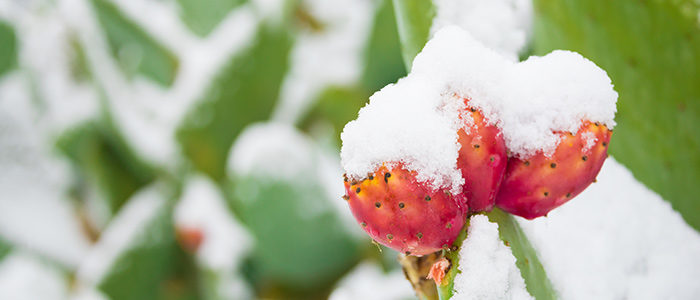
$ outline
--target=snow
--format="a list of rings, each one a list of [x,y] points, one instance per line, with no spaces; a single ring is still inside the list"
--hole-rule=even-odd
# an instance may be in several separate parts
[[[323,147],[291,125],[277,122],[266,122],[251,124],[243,130],[233,145],[228,158],[228,174],[231,178],[252,176],[264,181],[268,180],[291,183],[300,188],[305,188],[318,197],[323,197],[328,205],[324,205],[312,197],[299,199],[299,201],[314,201],[300,207],[299,214],[310,217],[332,210],[340,219],[345,229],[356,237],[361,238],[367,237],[360,229],[347,206],[347,202],[341,200],[344,190],[342,179],[342,171],[336,154],[331,153],[332,150]]]
[[[421,74],[411,74],[395,83],[387,86],[370,97],[370,103],[361,109],[357,119],[348,123],[341,134],[342,141],[341,158],[343,167],[351,179],[361,179],[373,172],[384,163],[403,163],[407,169],[418,171],[418,181],[429,182],[437,187],[451,187],[455,191],[464,182],[456,166],[459,147],[457,140],[457,132],[460,126],[458,109],[442,109],[461,102],[443,96],[441,90]]]
[[[374,1],[368,0],[345,0],[341,1],[313,0],[301,1],[302,8],[323,26],[318,30],[303,27],[296,37],[295,43],[290,55],[291,59],[290,69],[284,81],[280,95],[280,100],[273,115],[273,120],[277,120],[292,123],[296,122],[312,103],[324,88],[334,85],[349,85],[357,81],[361,74],[364,58],[363,51],[371,28],[373,12],[375,8]]]
[[[259,176],[287,180],[294,180],[306,175],[315,162],[312,145],[309,139],[290,125],[279,123],[256,123],[245,128],[238,137],[231,150],[228,161],[230,171],[234,174],[241,176]]]
[[[88,249],[89,243],[83,234],[76,214],[66,195],[69,183],[70,173],[68,163],[49,151],[50,147],[36,119],[37,114],[28,92],[27,82],[18,73],[3,78],[0,82],[0,171],[0,236],[15,245],[46,257],[54,259],[66,267],[73,268],[78,264]]]
[[[70,40],[73,36],[61,15],[55,9],[46,9],[46,5],[37,1],[28,2],[4,1],[0,6],[0,17],[11,21],[16,32],[18,51],[18,63],[24,73],[23,80],[31,81],[33,90],[37,96],[37,107],[41,108],[41,118],[36,126],[47,134],[56,135],[67,128],[96,116],[98,112],[97,93],[88,82],[77,82],[71,73],[71,63],[75,58],[75,53],[71,47]],[[27,89],[23,93],[30,93]]]
[[[66,299],[68,288],[68,281],[59,270],[26,253],[17,252],[11,254],[0,262],[0,299],[25,300],[33,300],[37,299],[50,300],[57,300]]]
[[[84,259],[78,269],[76,277],[85,283],[96,284],[106,275],[121,253],[135,242],[141,235],[146,225],[155,218],[166,203],[166,199],[158,184],[153,184],[142,189],[132,196],[125,205],[110,223],[110,224],[102,234],[99,240]]]
[[[606,72],[587,59],[574,52],[558,50],[541,57],[533,56],[520,63],[510,62],[484,46],[468,33],[451,25],[436,33],[414,61],[411,73],[423,74],[434,81],[443,91],[449,91],[470,99],[470,103],[483,111],[487,119],[502,130],[508,150],[517,156],[527,157],[538,152],[550,153],[558,145],[559,137],[553,132],[562,131],[576,133],[583,120],[602,123],[611,129],[615,126],[614,117],[616,110],[617,95]]]
[[[481,215],[474,215],[470,219],[468,234],[459,252],[458,273],[454,281],[454,294],[451,299],[457,300],[478,299],[533,299],[526,290],[524,281],[516,264],[516,260],[509,247],[505,245],[499,236],[497,224],[489,222],[488,217]]]
[[[541,261],[556,290],[562,299],[695,299],[700,293],[700,257],[700,234],[687,225],[679,214],[673,210],[668,202],[636,180],[625,167],[612,158],[608,158],[598,176],[598,180],[573,200],[549,213],[548,217],[531,220],[517,219],[538,252]]]
[[[235,220],[230,214],[223,197],[217,186],[209,179],[201,175],[192,175],[186,182],[181,199],[175,209],[174,217],[176,226],[180,228],[197,229],[203,232],[203,241],[197,251],[197,260],[209,269],[230,271],[236,268],[240,260],[252,247],[252,238],[244,227]]]
[[[215,30],[204,39],[199,38],[189,31],[180,20],[174,3],[158,1],[130,1],[118,0],[114,2],[124,15],[138,25],[177,57],[179,64],[175,79],[171,87],[165,88],[139,75],[132,79],[128,79],[112,56],[95,14],[87,1],[77,0],[67,0],[59,3],[59,9],[64,19],[75,32],[79,40],[84,46],[87,58],[98,83],[104,88],[106,103],[117,126],[139,156],[164,167],[172,167],[171,162],[180,158],[179,148],[174,137],[176,128],[180,125],[186,113],[197,103],[208,84],[225,62],[245,47],[254,36],[260,19],[251,4],[245,4],[232,11],[219,25]]]
[[[457,192],[463,181],[455,165],[459,148],[456,131],[466,125],[458,119],[465,107],[459,97],[470,99],[469,104],[482,111],[488,121],[501,129],[508,149],[512,156],[527,157],[539,152],[551,154],[559,143],[559,132],[577,132],[583,120],[602,123],[613,129],[617,95],[606,73],[592,62],[573,52],[555,51],[543,57],[531,57],[522,63],[514,63],[481,44],[467,32],[455,26],[448,26],[437,32],[415,59],[410,74],[396,83],[388,85],[370,97],[369,104],[361,109],[357,119],[348,123],[341,135],[343,142],[341,154],[343,168],[352,179],[361,179],[384,163],[402,163],[410,170],[416,170],[418,181],[430,183],[434,188],[447,188]]]
[[[415,295],[410,284],[406,279],[401,270],[395,270],[389,273],[384,273],[377,264],[369,262],[363,262],[352,270],[339,282],[337,286],[328,298],[330,300],[351,300],[355,299],[374,300],[388,300],[415,299]]]
[[[436,14],[431,27],[431,34],[442,28],[451,25],[456,25],[469,32],[478,40],[488,47],[493,49],[512,61],[517,61],[519,52],[523,51],[528,42],[529,35],[531,30],[533,13],[532,13],[532,0],[433,0],[436,10]]]

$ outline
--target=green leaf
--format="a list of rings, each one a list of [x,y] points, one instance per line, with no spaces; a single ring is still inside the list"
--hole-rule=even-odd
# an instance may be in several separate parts
[[[302,298],[327,292],[331,285],[353,266],[358,260],[361,253],[359,244],[340,220],[320,184],[309,180],[312,176],[306,176],[300,180],[289,181],[253,176],[235,178],[231,200],[235,213],[255,238],[256,245],[249,263],[249,275],[261,294],[279,293]],[[343,201],[339,197],[336,201]]]
[[[107,202],[110,213],[114,214],[122,207],[129,197],[137,190],[153,180],[155,176],[154,171],[137,157],[126,143],[116,131],[104,121],[89,121],[73,128],[62,134],[57,141],[57,148],[68,157],[78,171],[78,175],[89,184],[94,184],[101,192]]]
[[[8,241],[3,240],[5,239],[0,238],[0,261],[9,253],[11,252],[12,248]]]
[[[395,82],[400,78],[406,75],[406,69],[401,58],[401,45],[399,38],[393,6],[391,0],[383,0],[374,18],[374,25],[368,43],[366,54],[366,63],[362,78],[362,86],[371,94],[388,84]]]
[[[399,36],[401,41],[404,64],[409,71],[414,57],[420,52],[429,38],[430,29],[435,13],[435,9],[431,0],[393,0],[397,23]]]
[[[328,124],[333,127],[333,135],[337,144],[340,145],[340,135],[346,123],[356,118],[359,110],[368,100],[370,94],[365,90],[357,86],[349,87],[337,87],[333,86],[329,87],[320,94],[313,107],[305,116],[298,126],[310,132],[319,122]]]
[[[497,208],[487,214],[490,221],[498,224],[500,237],[506,245],[510,247],[516,259],[516,264],[520,270],[521,274],[525,281],[528,292],[538,300],[551,299],[557,299],[556,293],[544,269],[537,256],[536,252],[513,216]]]
[[[167,86],[172,84],[176,75],[179,63],[177,58],[173,53],[158,42],[141,28],[130,20],[112,3],[106,0],[92,0],[98,20],[103,28],[112,55],[118,60],[121,67],[126,74],[131,77],[138,73],[148,77],[158,83]]]
[[[287,30],[274,26],[263,25],[259,30],[257,37],[250,47],[237,55],[222,69],[217,77],[213,80],[197,106],[187,117],[177,133],[177,138],[186,154],[198,169],[218,180],[224,177],[224,168],[229,148],[242,129],[250,123],[268,118],[276,102],[284,75],[287,69],[289,53],[292,45],[292,40]]]
[[[535,26],[535,50],[539,55],[558,48],[569,49],[579,52],[607,71],[619,93],[617,123],[610,146],[612,155],[633,172],[636,178],[668,200],[692,227],[700,231],[700,202],[695,188],[700,179],[700,90],[700,27],[698,23],[698,3],[693,1],[573,0],[560,1],[546,0],[536,0],[535,4],[537,15]]]
[[[17,42],[15,32],[11,25],[0,20],[0,46],[0,68],[0,76],[7,72],[13,68],[17,66]]]
[[[180,6],[181,17],[186,25],[196,34],[202,37],[208,35],[234,8],[246,2],[246,0],[177,0]]]
[[[443,280],[446,284],[437,286],[439,300],[447,300],[451,299],[454,293],[454,282],[455,278],[460,271],[458,270],[459,260],[459,254],[462,245],[464,241],[467,237],[468,229],[470,223],[470,219],[467,219],[464,225],[454,243],[452,249],[457,249],[453,251],[451,250],[446,251],[445,256],[449,261],[451,265]]]
[[[179,262],[177,258],[178,248],[175,238],[172,211],[172,201],[165,195],[155,200],[149,197],[158,197],[155,187],[151,187],[147,195],[139,194],[130,200],[130,204],[137,204],[142,211],[135,211],[132,207],[128,207],[120,213],[125,214],[135,214],[127,216],[131,220],[134,215],[147,213],[146,218],[140,226],[129,239],[129,244],[117,256],[111,263],[110,267],[97,283],[97,287],[112,300],[121,300],[156,299],[167,287],[167,280],[175,271]],[[118,226],[117,230],[123,229],[125,224],[118,222],[109,226]],[[145,201],[156,201],[155,205],[141,205]],[[123,221],[119,219],[120,215],[114,220]],[[108,234],[102,237],[109,238]]]

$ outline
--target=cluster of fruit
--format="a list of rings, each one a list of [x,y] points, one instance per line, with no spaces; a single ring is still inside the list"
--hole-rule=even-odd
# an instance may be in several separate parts
[[[465,125],[458,131],[458,140],[460,147],[457,164],[464,180],[460,193],[455,194],[446,189],[436,189],[416,179],[416,171],[409,170],[399,162],[387,162],[361,180],[344,179],[346,194],[343,198],[348,202],[353,214],[364,230],[377,242],[408,255],[425,255],[451,246],[470,214],[491,211],[495,205],[509,213],[529,219],[545,216],[548,212],[573,198],[593,182],[607,156],[607,148],[612,131],[602,124],[582,120],[577,133],[557,132],[560,142],[553,153],[537,153],[528,157],[510,155],[502,134],[498,127],[489,123],[480,110],[469,105],[469,99],[456,98],[464,101],[466,109],[461,115]]]

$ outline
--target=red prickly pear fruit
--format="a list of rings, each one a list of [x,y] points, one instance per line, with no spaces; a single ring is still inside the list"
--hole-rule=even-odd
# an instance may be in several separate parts
[[[466,98],[467,108],[467,113],[471,115],[471,120],[466,127],[458,131],[458,140],[461,146],[457,161],[457,165],[464,179],[463,192],[467,200],[467,204],[471,212],[491,211],[495,203],[495,198],[505,173],[508,159],[506,152],[505,140],[500,130],[493,125],[489,125],[480,111],[474,108],[469,108]]]
[[[496,205],[509,213],[529,219],[545,216],[548,212],[572,199],[592,183],[599,172],[607,155],[607,147],[613,132],[603,125],[596,123],[584,122],[575,136],[569,133],[560,133],[561,139],[560,143],[550,157],[540,153],[526,159],[513,157],[509,159],[506,174],[496,199]]]
[[[196,253],[202,243],[204,238],[204,234],[201,229],[194,227],[177,226],[176,231],[176,237],[178,242],[184,250],[190,253]]]
[[[466,219],[467,209],[460,195],[454,196],[443,189],[433,189],[426,184],[416,181],[416,171],[407,171],[400,164],[390,169],[383,165],[377,171],[360,181],[345,181],[346,199],[354,216],[363,229],[376,241],[381,244],[405,254],[419,256],[432,253],[452,245],[464,224]]]

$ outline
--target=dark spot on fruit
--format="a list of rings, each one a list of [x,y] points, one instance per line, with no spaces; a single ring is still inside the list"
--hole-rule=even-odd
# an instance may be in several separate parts
[[[344,172],[343,177],[344,182],[347,182],[348,180],[346,172],[345,174]]]
[[[480,145],[479,144],[475,144],[473,147],[476,149],[480,148]]]
[[[375,206],[376,208],[380,208],[381,207],[381,203],[379,202],[375,202]]]
[[[511,244],[507,241],[504,241],[505,245],[509,247],[510,245]]]
[[[386,236],[388,240],[392,240],[393,239],[393,235],[391,234],[387,234]]]
[[[368,226],[367,225],[367,223],[365,222],[361,222],[361,226],[364,227]]]
[[[495,161],[495,157],[493,156],[491,156],[490,159],[491,162],[494,162]]]
[[[545,192],[543,193],[546,198],[549,194],[549,192]]]
[[[582,160],[585,161],[587,161],[588,157],[587,159],[587,156],[582,156]]]
[[[368,176],[369,180],[373,180],[374,178],[375,177],[371,174]]]
[[[476,109],[474,108],[470,108],[471,112],[476,112]]]
[[[349,196],[345,195],[343,195],[342,198],[346,201],[348,201],[349,200]]]
[[[354,179],[351,183],[351,185],[356,185],[357,183],[356,179],[355,181]]]
[[[391,176],[391,173],[387,172],[386,174],[385,172],[384,179],[387,184],[388,182],[388,178],[392,177]]]
[[[357,187],[355,191],[356,191],[356,194],[359,194],[361,192],[361,188],[359,187]]]
[[[401,202],[398,204],[399,208],[403,209],[405,206],[406,205],[402,202]]]
[[[596,183],[597,182],[597,178],[594,178],[593,181],[593,183]]]
[[[572,197],[571,196],[571,193],[567,193],[566,196],[568,198]]]
[[[525,161],[524,164],[525,166],[529,166],[530,164],[530,162],[529,161]]]
[[[599,126],[599,123],[597,122],[594,123],[595,126]]]
[[[605,146],[603,147],[607,146],[607,143],[606,142],[602,142],[602,146]]]
[[[418,239],[422,239],[423,235],[421,232],[418,232],[416,235],[416,236]]]
[[[428,195],[426,195],[424,199],[426,200],[424,201],[431,201],[431,197]]]
[[[555,163],[551,163],[550,166],[552,168],[556,168],[557,164]]]
[[[405,254],[405,255],[409,256],[407,255],[411,255],[411,252],[410,251],[406,251]]]
[[[452,223],[447,223],[446,226],[447,229],[450,229],[452,227]]]

